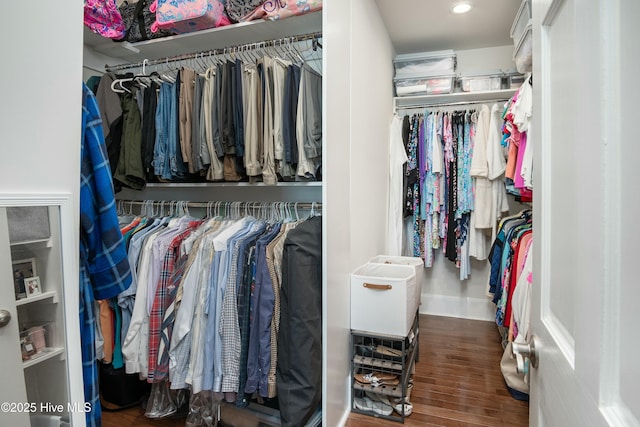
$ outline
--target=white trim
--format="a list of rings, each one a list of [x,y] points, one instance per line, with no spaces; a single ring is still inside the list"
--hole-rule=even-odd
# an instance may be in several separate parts
[[[60,297],[64,304],[65,352],[67,360],[67,392],[70,403],[84,404],[84,395],[82,369],[75,369],[82,366],[80,347],[80,332],[78,312],[79,306],[79,292],[78,257],[77,244],[74,240],[77,235],[75,231],[72,193],[20,194],[3,193],[0,197],[0,207],[23,206],[58,206],[60,210],[60,237],[65,236],[60,241],[63,284]],[[71,425],[78,426],[85,426],[85,413],[70,412]]]
[[[630,411],[626,405],[622,405],[618,403],[611,404],[613,405],[600,408],[600,411],[607,422],[610,426],[621,427],[640,427],[640,423],[635,415]]]
[[[621,349],[622,338],[620,332],[620,308],[622,290],[621,269],[622,230],[619,216],[623,205],[621,190],[620,166],[622,162],[621,146],[622,136],[622,126],[619,114],[614,113],[621,110],[621,87],[619,73],[622,55],[621,50],[620,28],[621,4],[620,0],[601,0],[600,11],[602,31],[600,50],[602,69],[601,83],[602,109],[613,113],[602,123],[604,199],[603,203],[604,231],[604,283],[602,304],[603,318],[600,372],[599,405],[602,414],[610,426],[640,426],[640,421],[620,396],[620,379],[621,371],[619,353]]]
[[[496,307],[489,299],[481,298],[459,297],[443,295],[432,295],[422,294],[421,303],[419,310],[420,314],[425,314],[476,320],[495,321]]]
[[[556,316],[552,314],[549,314],[541,319],[551,337],[554,341],[565,357],[572,369],[575,369],[575,341],[573,337]]]
[[[620,144],[620,117],[616,114],[610,114],[602,123],[603,159],[603,187],[604,191],[603,210],[604,238],[603,283],[607,284],[602,291],[603,326],[601,333],[602,344],[601,349],[600,378],[602,385],[599,390],[599,401],[605,415],[617,413],[620,400],[620,360],[617,353],[620,348],[620,320],[619,316],[620,298],[620,249],[621,235],[619,214],[622,204],[620,190],[620,165],[621,161]],[[603,35],[600,39],[599,54],[602,59],[601,94],[603,111],[617,111],[620,107],[620,84],[616,75],[620,65],[620,41],[618,36],[620,25],[620,0],[605,0],[600,2],[600,23]]]
[[[550,222],[552,217],[551,204],[552,187],[550,166],[552,162],[551,153],[551,144],[546,143],[541,145],[541,168],[540,177],[541,197],[535,204],[540,204],[541,214],[534,219],[540,223],[541,231],[541,276],[539,281],[541,292],[541,320],[544,325],[572,368],[575,369],[575,342],[572,335],[552,312],[551,305],[551,267],[552,239],[551,234],[552,226]],[[565,3],[565,0],[556,0],[550,6],[545,16],[541,30],[541,81],[551,81],[551,63],[550,59],[551,47],[549,29]],[[550,91],[550,85],[542,85],[541,98],[541,122],[542,136],[541,141],[552,141],[551,128],[551,107],[552,95]]]
[[[565,0],[554,0],[548,8],[544,18],[542,22],[542,26],[551,26],[565,2]]]
[[[348,391],[347,396],[347,400],[346,398],[347,403],[341,416],[339,421],[338,426],[344,426],[348,420],[351,412],[352,402],[352,386],[353,388],[351,376],[352,374],[350,369],[347,379],[346,377],[345,385]],[[326,421],[323,416],[323,426],[326,426]]]
[[[541,127],[541,134],[539,140],[548,142],[540,144],[540,172],[537,176],[539,191],[539,196],[535,204],[540,210],[540,214],[535,216],[535,220],[540,231],[540,276],[537,280],[540,288],[540,315],[543,320],[551,311],[550,304],[551,266],[551,221],[552,215],[550,198],[552,193],[551,170],[551,149],[550,145],[551,137],[550,127],[551,117],[550,113],[551,103],[550,84],[543,84],[541,88]],[[550,81],[550,52],[549,29],[542,25],[541,30],[541,54],[540,81]]]

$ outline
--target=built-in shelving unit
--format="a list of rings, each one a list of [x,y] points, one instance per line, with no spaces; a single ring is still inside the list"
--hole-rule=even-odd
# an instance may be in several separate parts
[[[57,356],[60,356],[64,354],[64,348],[58,347],[60,348],[46,348],[42,350],[34,356],[33,356],[28,360],[23,362],[23,368],[25,369],[36,365],[40,363],[44,362]]]
[[[1,269],[12,279],[2,288],[3,295],[13,295],[13,301],[5,299],[3,308],[11,314],[11,319],[3,331],[6,337],[11,333],[15,358],[7,368],[18,393],[26,393],[26,397],[15,400],[35,403],[39,413],[41,403],[60,405],[65,408],[59,415],[66,415],[67,403],[83,398],[74,392],[78,391],[76,380],[68,365],[70,361],[67,348],[73,348],[72,357],[80,353],[79,336],[67,341],[68,323],[67,313],[77,319],[77,308],[67,307],[74,299],[63,300],[66,274],[77,274],[77,268],[69,269],[69,263],[62,261],[73,256],[67,251],[74,245],[62,238],[73,238],[74,234],[70,229],[69,209],[71,204],[69,197],[36,196],[23,200],[1,200],[0,207],[0,251],[4,254]]]
[[[47,291],[40,294],[26,298],[20,299],[16,301],[16,306],[23,306],[28,304],[32,304],[36,302],[51,299],[51,303],[58,303],[58,295],[56,291]]]

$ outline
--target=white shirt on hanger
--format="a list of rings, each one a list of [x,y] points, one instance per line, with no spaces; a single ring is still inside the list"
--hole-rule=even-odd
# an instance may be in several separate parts
[[[402,127],[403,119],[395,114],[392,120],[390,128],[389,161],[389,190],[388,211],[387,234],[387,255],[394,256],[400,256],[402,251],[403,229],[403,185],[404,165],[408,160],[402,139]]]

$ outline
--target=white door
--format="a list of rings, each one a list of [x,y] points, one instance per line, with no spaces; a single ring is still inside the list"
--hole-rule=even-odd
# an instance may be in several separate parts
[[[530,140],[535,143],[534,186],[534,292],[532,308],[532,327],[539,364],[531,373],[530,426],[640,426],[640,340],[637,333],[640,322],[640,251],[640,181],[638,129],[640,125],[640,92],[636,76],[640,66],[640,1],[634,0],[533,0],[534,58],[534,127]]]
[[[7,311],[12,318],[4,326],[0,327],[0,381],[0,425],[21,427],[29,425],[29,412],[32,408],[27,400],[27,396],[21,356],[18,320],[13,282],[13,278],[7,221],[6,209],[0,207],[0,275],[3,279],[0,283],[0,310]],[[1,312],[0,316],[7,320],[6,313]],[[0,321],[0,325],[5,323]]]

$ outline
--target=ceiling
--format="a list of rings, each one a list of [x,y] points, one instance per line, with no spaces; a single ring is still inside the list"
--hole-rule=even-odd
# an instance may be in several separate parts
[[[521,3],[521,0],[469,0],[474,6],[470,12],[460,15],[453,14],[449,9],[461,0],[375,0],[397,54],[433,51],[449,49],[460,50],[509,45],[513,43],[510,37],[510,30]]]

